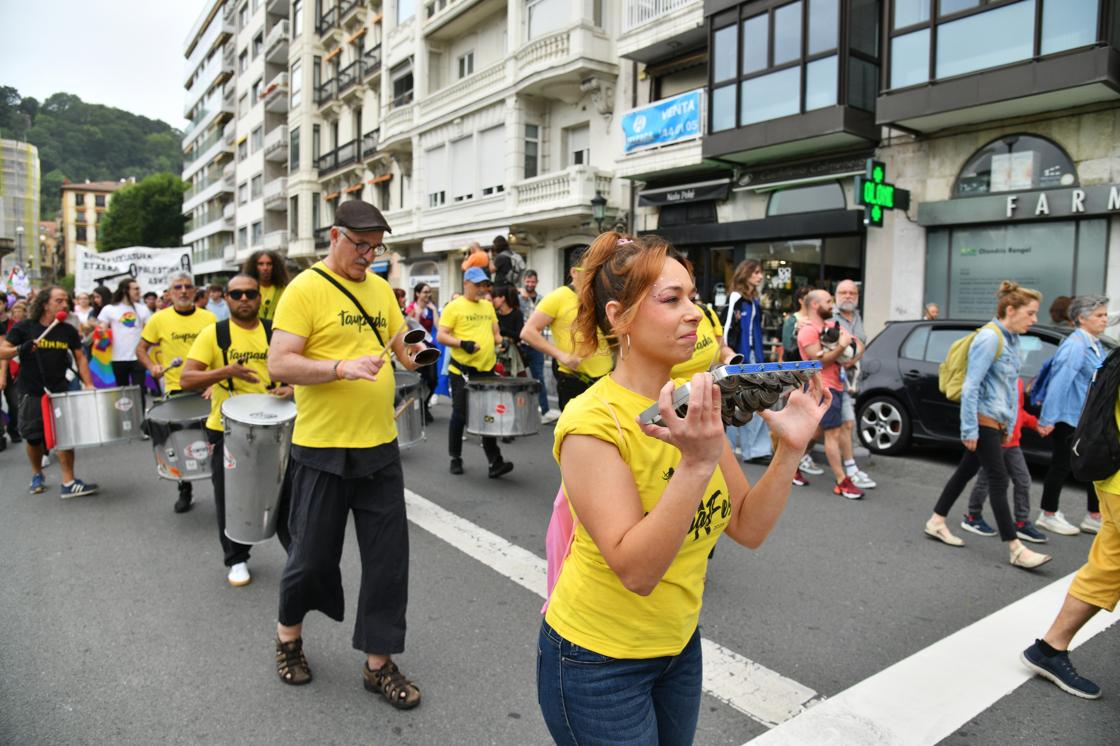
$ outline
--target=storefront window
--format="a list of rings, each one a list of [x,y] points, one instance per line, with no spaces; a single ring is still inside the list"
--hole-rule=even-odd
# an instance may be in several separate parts
[[[971,15],[938,26],[936,74],[938,78],[946,78],[1030,58],[1034,45],[1035,0],[1024,0],[1018,3]]]
[[[1042,33],[1041,48],[1043,55],[1090,44],[1097,40],[1097,19],[1099,0],[1063,0],[1059,2],[1044,2],[1042,10]]]
[[[1054,143],[1039,137],[1028,135],[1008,135],[981,148],[966,164],[959,174],[955,192],[956,197],[992,193],[1074,186],[1077,182],[1076,170],[1070,158]]]
[[[827,210],[846,209],[846,203],[843,189],[838,183],[829,182],[810,186],[786,189],[774,192],[769,199],[767,215],[771,216]]]

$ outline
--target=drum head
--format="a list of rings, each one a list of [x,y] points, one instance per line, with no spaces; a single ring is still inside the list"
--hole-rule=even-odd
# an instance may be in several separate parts
[[[244,424],[265,426],[270,425],[276,425],[295,418],[296,414],[296,406],[293,401],[282,399],[269,394],[246,394],[232,397],[224,401],[221,407],[221,414],[225,417]]]
[[[190,421],[208,417],[210,412],[210,402],[203,399],[200,394],[191,394],[189,395],[177,396],[155,403],[148,413],[148,418],[156,422],[168,423]]]

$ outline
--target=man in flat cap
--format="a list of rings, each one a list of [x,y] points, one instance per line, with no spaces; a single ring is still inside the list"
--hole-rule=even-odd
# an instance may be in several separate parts
[[[394,707],[405,710],[420,704],[420,693],[389,657],[404,650],[409,548],[403,479],[394,418],[394,375],[384,353],[390,347],[405,367],[413,369],[403,341],[404,319],[390,285],[368,269],[375,258],[387,253],[381,239],[390,228],[377,207],[355,199],[342,203],[336,211],[326,258],[292,280],[276,308],[268,364],[271,377],[294,384],[297,409],[288,473],[291,487],[289,556],[281,579],[276,647],[277,674],[284,683],[296,685],[312,681],[302,644],[302,622],[309,611],[318,610],[339,622],[344,618],[344,600],[339,567],[348,515],[352,511],[363,570],[352,645],[366,655],[362,678],[366,689],[380,694]]]

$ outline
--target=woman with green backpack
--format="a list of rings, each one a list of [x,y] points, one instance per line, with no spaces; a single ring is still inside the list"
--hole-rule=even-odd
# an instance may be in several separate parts
[[[1026,569],[1035,569],[1051,559],[1049,555],[1033,552],[1018,539],[1007,498],[1008,476],[1001,446],[1010,435],[1016,420],[1018,405],[1018,381],[1021,364],[1019,335],[1025,333],[1035,323],[1042,296],[1038,291],[1020,287],[1015,282],[1003,281],[997,293],[997,316],[973,335],[968,344],[967,364],[960,395],[961,440],[966,450],[958,467],[945,486],[925,527],[925,534],[950,546],[961,547],[964,541],[950,532],[945,519],[964,488],[982,466],[988,475],[990,502],[1002,540],[1008,542],[1011,564]]]

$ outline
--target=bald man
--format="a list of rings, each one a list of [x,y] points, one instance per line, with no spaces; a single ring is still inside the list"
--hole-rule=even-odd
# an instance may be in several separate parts
[[[850,279],[845,279],[838,284],[836,290],[836,306],[839,312],[835,316],[837,323],[852,336],[857,346],[857,354],[849,360],[840,363],[846,385],[842,399],[841,410],[843,437],[840,443],[844,469],[846,474],[856,486],[862,489],[871,489],[877,487],[876,482],[858,467],[854,458],[853,436],[855,428],[854,396],[858,393],[859,375],[859,362],[865,351],[866,337],[863,322],[858,309],[860,289],[858,283]]]

